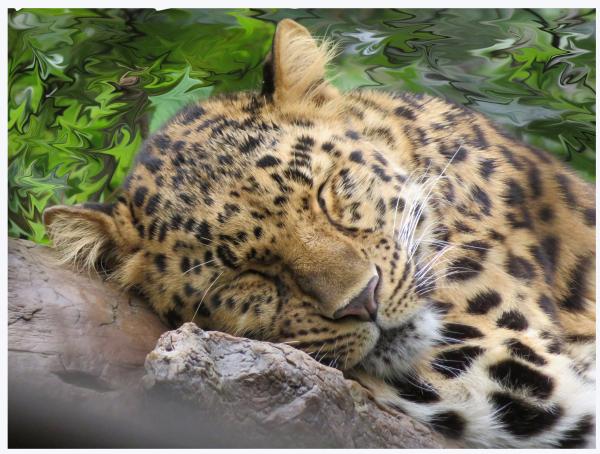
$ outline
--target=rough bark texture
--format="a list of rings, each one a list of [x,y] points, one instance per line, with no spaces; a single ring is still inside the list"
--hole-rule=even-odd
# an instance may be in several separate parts
[[[55,265],[51,250],[20,240],[9,240],[8,318],[9,442],[10,447],[420,447],[434,448],[443,446],[440,438],[408,417],[379,407],[356,382],[345,379],[341,372],[319,364],[307,355],[286,345],[257,342],[220,333],[202,331],[191,323],[169,333],[144,303],[95,278],[80,275]]]
[[[300,443],[305,447],[383,448],[388,447],[439,447],[430,431],[407,416],[380,408],[357,382],[345,379],[340,371],[321,365],[306,354],[287,345],[252,341],[217,332],[205,332],[192,323],[187,323],[177,330],[166,333],[161,337],[156,348],[146,358],[146,382],[149,387],[166,387],[183,398],[195,402],[202,408],[218,409],[234,423],[253,421],[256,426],[255,437],[261,438],[274,431],[280,432],[278,443],[290,446]]]
[[[66,391],[65,397],[78,393],[84,395],[90,391],[105,391],[138,384],[143,374],[143,365],[146,354],[152,350],[159,336],[167,329],[144,303],[95,278],[80,275],[58,266],[51,250],[23,240],[9,240],[8,279],[8,301],[9,375],[20,374],[20,380],[35,376],[36,381],[43,378],[44,386],[57,392]],[[83,388],[72,385],[73,380],[85,382]]]

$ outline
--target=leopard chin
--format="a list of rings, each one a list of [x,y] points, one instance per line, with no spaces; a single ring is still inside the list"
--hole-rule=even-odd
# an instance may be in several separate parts
[[[357,367],[362,369],[369,373],[384,379],[392,378],[408,374],[413,370],[414,366],[426,353],[434,345],[442,341],[441,329],[442,325],[442,317],[432,305],[427,304],[397,327],[385,329],[380,329],[380,333],[377,341],[373,348],[367,353],[359,363]]]

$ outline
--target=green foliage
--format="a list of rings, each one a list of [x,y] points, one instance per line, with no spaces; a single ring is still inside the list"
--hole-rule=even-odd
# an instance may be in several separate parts
[[[275,23],[285,17],[296,19],[318,36],[330,37],[340,44],[340,53],[330,74],[339,88],[374,87],[390,90],[423,92],[442,96],[480,111],[523,140],[560,156],[592,182],[595,178],[595,14],[593,10],[270,10],[91,10],[23,9],[9,12],[9,171],[9,235],[46,242],[40,219],[45,205],[108,200],[123,180],[142,141],[185,104],[215,93],[259,88],[262,77],[261,63],[271,46]]]

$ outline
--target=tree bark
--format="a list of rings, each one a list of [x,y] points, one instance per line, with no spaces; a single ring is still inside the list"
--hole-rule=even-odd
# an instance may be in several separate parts
[[[8,318],[9,447],[286,447],[437,448],[445,446],[440,438],[424,426],[404,415],[378,406],[358,383],[345,379],[341,372],[318,363],[309,356],[289,346],[233,337],[223,333],[203,331],[190,323],[170,332],[143,302],[94,277],[84,276],[56,265],[52,250],[26,241],[9,239]]]

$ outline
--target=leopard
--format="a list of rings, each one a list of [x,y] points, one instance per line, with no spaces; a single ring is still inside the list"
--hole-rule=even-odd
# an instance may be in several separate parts
[[[60,260],[82,272],[94,272],[143,297],[170,327],[193,321],[198,327],[269,342],[286,343],[359,382],[380,405],[415,418],[459,446],[474,448],[570,448],[595,446],[595,185],[584,180],[556,156],[522,142],[473,109],[433,96],[365,88],[340,91],[325,76],[336,51],[330,40],[315,38],[303,25],[286,18],[276,25],[272,46],[264,62],[262,84],[256,90],[218,94],[185,107],[143,143],[120,190],[113,200],[46,207],[42,218]]]

